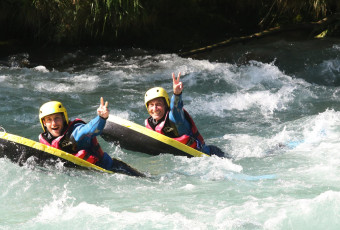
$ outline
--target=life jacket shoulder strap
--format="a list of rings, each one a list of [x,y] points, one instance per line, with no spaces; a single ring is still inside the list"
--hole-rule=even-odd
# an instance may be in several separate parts
[[[169,111],[168,111],[165,116],[164,120],[158,124],[154,127],[153,128],[150,124],[150,119],[152,118],[151,116],[145,120],[145,126],[149,129],[153,130],[164,135],[165,134],[163,130],[163,129],[165,125],[165,123],[168,117]]]
[[[203,136],[200,134],[196,125],[189,113],[184,109],[183,109],[186,119],[190,122],[191,126],[191,130],[193,134],[194,137],[200,141],[202,145],[206,143],[205,142]]]

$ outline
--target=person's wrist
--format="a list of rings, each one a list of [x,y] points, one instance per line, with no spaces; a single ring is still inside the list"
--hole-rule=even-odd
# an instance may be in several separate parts
[[[109,119],[108,118],[107,116],[106,118],[99,115],[99,117],[105,120]]]

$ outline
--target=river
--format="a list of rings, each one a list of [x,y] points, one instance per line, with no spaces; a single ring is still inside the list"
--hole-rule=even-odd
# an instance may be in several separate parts
[[[175,54],[159,53],[135,48],[127,49],[89,48],[45,52],[29,49],[9,55],[0,61],[0,129],[37,141],[41,128],[38,117],[39,106],[50,100],[60,100],[67,109],[70,118],[80,118],[89,122],[95,115],[101,96],[108,101],[111,114],[142,124],[148,115],[143,101],[145,91],[152,87],[160,86],[172,92],[172,73],[182,72],[184,106],[194,119],[198,128],[208,144],[216,145],[232,156],[232,159],[213,157],[191,158],[166,154],[155,156],[125,150],[99,138],[102,147],[110,156],[120,159],[148,175],[148,178],[137,178],[119,174],[110,174],[66,168],[61,165],[43,168],[28,163],[21,167],[6,158],[0,158],[0,229],[200,229],[339,229],[340,222],[340,40],[326,39],[307,41],[275,41],[269,43],[237,45],[221,51],[209,54],[199,59],[183,58]]]

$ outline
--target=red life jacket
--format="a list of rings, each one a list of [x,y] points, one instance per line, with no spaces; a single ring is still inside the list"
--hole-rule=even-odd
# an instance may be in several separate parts
[[[199,142],[201,146],[205,144],[205,142],[203,138],[199,132],[193,120],[187,111],[183,109],[185,116],[185,117],[189,122],[191,126],[191,129],[193,136],[192,136],[185,134],[181,136],[177,137],[172,138],[182,143],[191,147],[199,150],[198,148],[197,141]],[[169,110],[166,115],[164,120],[161,122],[153,129],[149,123],[148,119],[145,120],[145,124],[147,128],[155,131],[164,135],[166,135],[164,131],[165,126],[166,122],[170,122],[168,117],[169,113]]]
[[[72,154],[93,164],[94,164],[100,160],[99,157],[95,156],[96,155],[91,154],[85,150],[81,150],[77,151],[76,148],[77,148],[75,143],[70,140],[70,136],[71,134],[69,131],[72,126],[78,123],[81,123],[86,124],[80,119],[75,119],[74,121],[70,122],[67,128],[64,133],[60,136],[54,139],[50,142],[44,137],[43,133],[39,135],[39,142],[52,147],[63,150],[64,151]],[[95,137],[91,139],[92,143],[93,147],[94,145],[94,150],[98,156],[103,157],[104,153],[99,144],[96,137]]]

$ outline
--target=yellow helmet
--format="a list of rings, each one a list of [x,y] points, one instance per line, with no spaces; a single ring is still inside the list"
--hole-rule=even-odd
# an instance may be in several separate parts
[[[169,97],[165,89],[161,87],[156,87],[149,89],[145,94],[145,104],[147,109],[148,107],[148,102],[156,98],[162,97],[164,98],[166,102],[168,107],[170,107],[170,102]]]
[[[40,107],[39,115],[39,119],[41,124],[44,131],[44,132],[46,131],[43,122],[43,118],[46,116],[53,114],[59,113],[63,113],[65,120],[68,125],[69,122],[67,112],[65,107],[60,102],[56,101],[51,101],[44,104]]]

